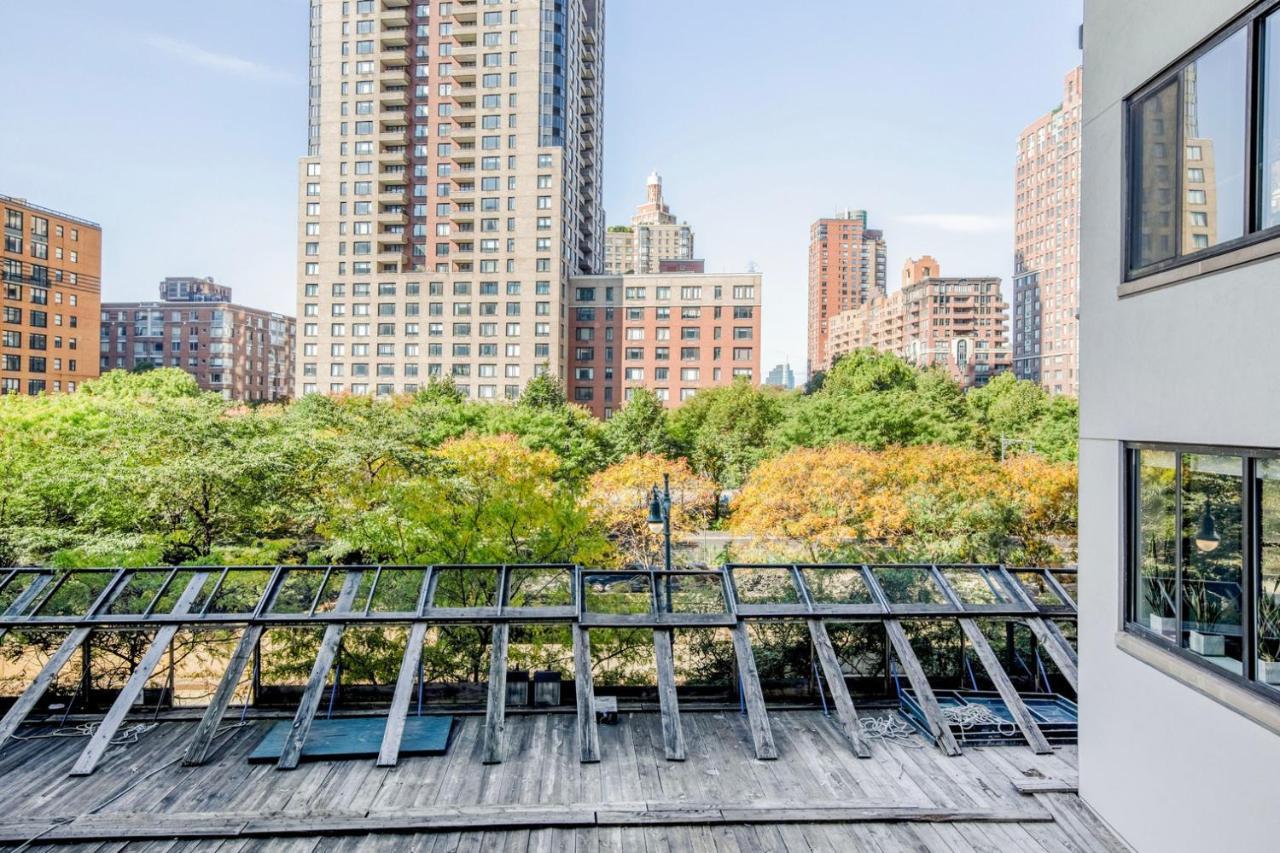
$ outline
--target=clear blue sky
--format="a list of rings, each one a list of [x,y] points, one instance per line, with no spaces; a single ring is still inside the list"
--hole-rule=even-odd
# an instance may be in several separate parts
[[[1008,281],[1012,266],[1013,166],[1019,129],[1060,101],[1063,75],[1081,60],[1075,43],[1081,0],[866,2],[862,0],[609,0],[607,18],[605,105],[605,200],[610,222],[627,222],[650,169],[662,172],[672,210],[695,227],[698,251],[712,271],[740,271],[753,261],[765,274],[764,367],[788,357],[799,370],[805,354],[805,288],[808,225],[840,207],[865,208],[888,241],[891,288],[906,257],[930,252],[948,274],[997,275]],[[8,95],[0,144],[0,192],[99,221],[105,226],[104,292],[107,299],[150,298],[164,275],[214,275],[247,303],[294,312],[296,160],[306,149],[306,0],[140,0],[127,4],[82,0],[0,4],[0,72]]]

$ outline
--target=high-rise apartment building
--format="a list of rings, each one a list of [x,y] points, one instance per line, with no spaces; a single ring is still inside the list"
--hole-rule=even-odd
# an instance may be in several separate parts
[[[810,375],[830,362],[828,351],[829,321],[835,316],[887,292],[887,261],[886,246],[882,231],[868,228],[866,210],[847,210],[835,217],[819,219],[811,226],[808,283],[808,370]]]
[[[1017,377],[1037,382],[1052,393],[1078,394],[1079,220],[1080,151],[1083,72],[1079,66],[1066,76],[1062,104],[1027,127],[1018,139],[1015,204],[1015,268],[1013,314],[1014,369]]]
[[[101,227],[96,223],[30,204],[26,200],[0,195],[0,206],[3,210],[3,248],[0,258],[3,291],[0,295],[0,393],[74,392],[83,381],[98,377],[98,365],[93,349],[98,333],[101,280]]]
[[[646,184],[646,201],[638,207],[629,227],[611,227],[605,237],[605,273],[609,275],[636,274],[653,274],[661,272],[664,262],[692,262],[694,258],[694,234],[690,226],[677,220],[665,202],[661,176],[655,172],[648,177]]]
[[[995,374],[1010,369],[1011,361],[1007,330],[1007,306],[1000,291],[1000,278],[942,278],[938,263],[931,257],[908,260],[904,266],[902,288],[841,313],[829,320],[828,361],[821,366],[827,370],[835,359],[862,347],[896,354],[919,367],[941,367],[964,387],[980,387]]]
[[[624,405],[638,387],[650,388],[670,408],[693,397],[699,390],[728,384],[737,379],[760,382],[760,312],[763,277],[759,274],[676,274],[576,277],[571,282],[569,321],[573,346],[568,393],[569,399],[591,409],[599,417],[607,418]]]
[[[768,386],[781,388],[787,390],[791,390],[795,388],[795,378],[794,373],[789,363],[780,363],[770,370],[765,380],[764,384]]]
[[[101,338],[99,363],[102,373],[115,369],[132,370],[144,365],[179,368],[192,375],[201,388],[221,393],[225,399],[258,402],[284,400],[293,396],[296,322],[292,317],[232,303],[232,288],[217,284],[210,278],[167,278],[159,284],[160,302],[103,302],[101,308]]]
[[[309,154],[300,162],[298,291],[300,333],[297,378],[300,392],[386,394],[416,390],[433,376],[451,376],[464,394],[480,398],[516,397],[536,371],[564,374],[567,344],[566,295],[570,275],[596,272],[604,264],[601,192],[601,100],[604,0],[311,0]]]

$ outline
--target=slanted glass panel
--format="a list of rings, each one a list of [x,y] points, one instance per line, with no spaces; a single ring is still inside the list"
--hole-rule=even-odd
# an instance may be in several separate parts
[[[1051,572],[1050,575],[1058,584],[1070,597],[1073,602],[1078,602],[1078,574],[1074,572]]]
[[[1174,258],[1176,254],[1176,199],[1178,151],[1177,125],[1178,119],[1178,87],[1176,79],[1131,106],[1132,147],[1131,158],[1131,231],[1130,266],[1137,269]]]
[[[364,601],[359,594],[362,587],[367,600],[368,590],[376,573],[376,569],[354,570],[334,566],[316,602],[315,613],[337,612],[340,597],[350,571],[360,572],[357,582],[356,593],[349,606],[350,610],[362,610]]]
[[[1242,503],[1243,460],[1240,456],[1189,454],[1182,454],[1182,512],[1183,564],[1181,578],[1182,618],[1181,645],[1234,674],[1242,674],[1242,644],[1241,599],[1243,592]]]
[[[17,572],[0,591],[0,615],[7,612],[41,575],[35,572]]]
[[[411,613],[416,611],[422,586],[425,581],[426,569],[414,569],[400,570],[384,569],[374,590],[372,600],[368,605],[370,613]]]
[[[574,577],[570,569],[561,567],[513,567],[508,570],[508,606],[519,608],[534,608],[565,607],[573,605],[572,583]]]
[[[498,603],[498,591],[501,569],[497,566],[474,569],[450,568],[436,569],[431,607],[439,608],[461,608],[496,607]]]
[[[165,589],[153,606],[152,613],[157,614],[171,613],[174,607],[185,591],[188,585],[199,570],[184,570],[176,573],[172,581]],[[207,569],[205,579],[187,611],[189,613],[199,613],[213,590],[219,573],[218,569]]]
[[[1176,510],[1176,454],[1168,451],[1140,450],[1134,451],[1137,457],[1137,475],[1134,528],[1137,535],[1132,559],[1137,570],[1135,581],[1138,588],[1132,592],[1135,622],[1171,640],[1176,637],[1176,577],[1177,555]]]
[[[826,569],[814,568],[801,568],[800,573],[814,603],[855,604],[873,604],[874,600],[860,569],[855,567]]]
[[[160,591],[168,576],[168,571],[152,572],[130,571],[126,576],[113,599],[104,612],[110,615],[140,615]]]
[[[289,568],[281,584],[269,612],[276,614],[308,614],[325,579],[325,569]]]
[[[732,573],[735,595],[739,604],[755,605],[760,604],[794,604],[801,603],[801,596],[795,585],[791,568],[764,568],[749,567],[734,569]]]
[[[984,568],[967,569],[951,568],[941,568],[940,572],[964,605],[996,605],[1012,603],[1012,599],[1005,589],[998,574]]]
[[[114,573],[110,571],[77,571],[73,570],[46,602],[41,605],[36,615],[46,617],[62,617],[83,616],[87,614],[90,607],[113,579]]]
[[[1254,552],[1257,557],[1260,572],[1257,611],[1257,680],[1265,684],[1280,688],[1280,460],[1260,460],[1257,464],[1257,477],[1259,517],[1256,527],[1259,531],[1259,543]]]
[[[1034,603],[1049,607],[1060,607],[1067,606],[1048,581],[1043,571],[1035,570],[1024,570],[1010,573]]]
[[[670,601],[669,613],[726,613],[727,609],[720,576],[674,574],[656,577],[661,602]]]
[[[273,572],[269,569],[236,571],[229,570],[205,611],[209,614],[227,615],[232,614],[250,614],[254,612],[265,591]]]
[[[933,576],[931,570],[927,567],[872,566],[873,575],[884,591],[887,601],[895,605],[916,604],[945,605],[950,604]]]
[[[653,606],[649,574],[642,572],[613,572],[587,575],[584,579],[585,596],[584,605],[587,612],[599,614],[652,614]]]

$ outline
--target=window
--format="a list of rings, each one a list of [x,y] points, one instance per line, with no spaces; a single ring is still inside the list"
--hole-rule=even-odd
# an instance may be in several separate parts
[[[1270,545],[1280,537],[1280,451],[1238,451],[1230,449],[1182,448],[1157,445],[1131,445],[1127,450],[1127,536],[1125,630],[1164,646],[1220,674],[1280,690],[1280,557]]]

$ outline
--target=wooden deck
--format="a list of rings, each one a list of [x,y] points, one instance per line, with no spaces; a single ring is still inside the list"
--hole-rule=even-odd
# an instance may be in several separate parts
[[[108,748],[93,776],[69,776],[85,738],[50,738],[10,742],[0,753],[0,843],[35,850],[381,850],[872,851],[1032,851],[1036,853],[1087,853],[1126,850],[1077,799],[1074,747],[1036,756],[1027,746],[967,748],[954,758],[923,741],[867,740],[872,758],[859,760],[838,721],[814,711],[770,711],[778,760],[757,761],[747,718],[733,711],[683,713],[686,761],[666,761],[660,715],[624,712],[618,725],[599,726],[600,763],[579,763],[572,714],[509,714],[505,762],[485,765],[483,716],[461,717],[447,756],[402,758],[395,767],[377,767],[374,760],[308,763],[288,772],[244,760],[269,724],[261,720],[221,734],[205,766],[185,767],[179,762],[196,724],[164,722],[130,746]],[[26,726],[18,736],[38,735],[39,727]]]

